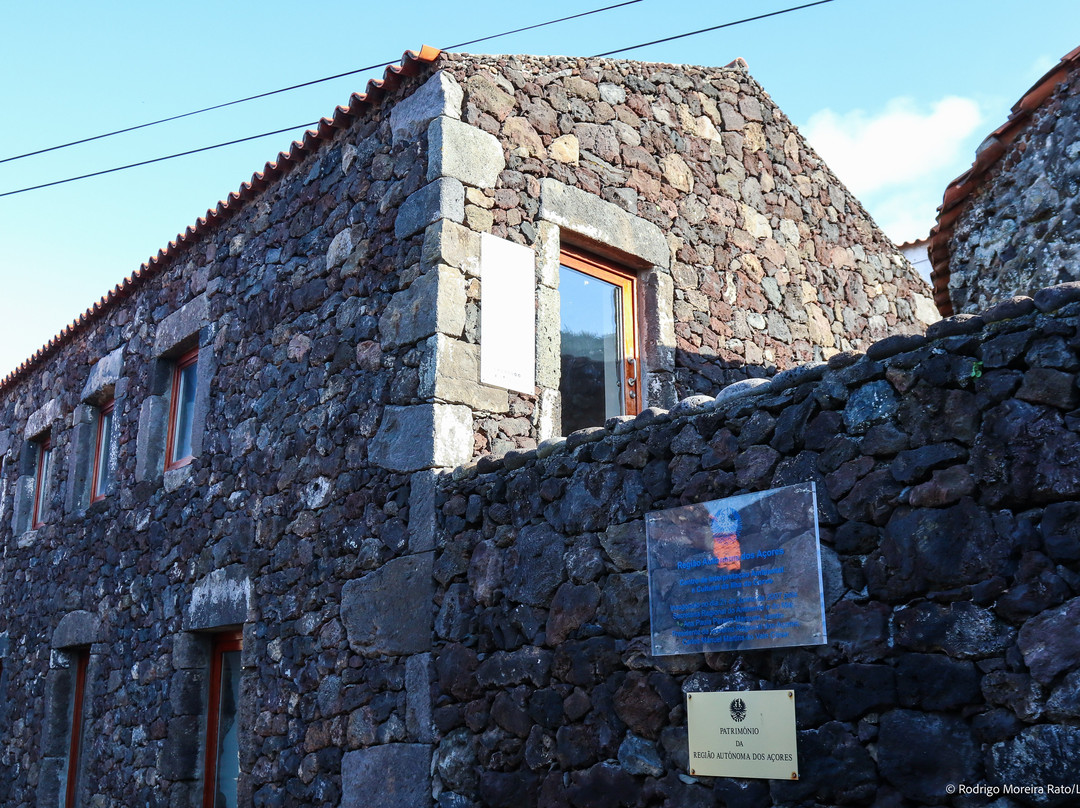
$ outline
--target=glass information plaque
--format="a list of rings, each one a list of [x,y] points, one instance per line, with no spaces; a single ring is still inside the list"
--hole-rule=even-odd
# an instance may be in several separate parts
[[[815,485],[811,482],[646,514],[646,527],[652,647],[653,656],[821,644],[826,642]]]

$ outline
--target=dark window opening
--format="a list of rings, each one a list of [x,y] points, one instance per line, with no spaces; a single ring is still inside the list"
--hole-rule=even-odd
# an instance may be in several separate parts
[[[104,499],[112,483],[112,472],[109,455],[112,442],[114,401],[110,400],[99,409],[94,452],[94,465],[92,474],[91,503]]]
[[[70,717],[69,725],[70,733],[66,771],[66,780],[64,802],[64,808],[73,808],[76,804],[76,797],[80,764],[87,668],[89,659],[88,650],[81,650],[74,654],[75,680],[68,712]]]
[[[173,370],[168,427],[165,469],[169,470],[183,466],[190,462],[193,454],[192,441],[198,355],[198,348],[183,355],[177,360]]]
[[[237,782],[239,774],[238,709],[240,694],[241,654],[242,640],[239,631],[215,636],[212,649],[208,703],[203,808],[234,808],[237,804]]]
[[[31,528],[36,529],[43,524],[47,505],[52,448],[50,436],[47,434],[36,442],[37,446],[34,474],[34,495],[31,520]]]
[[[560,304],[562,431],[567,434],[583,428],[603,425],[607,418],[618,415],[635,414],[640,410],[635,320],[636,281],[633,274],[583,254],[564,250],[562,254],[559,286]]]

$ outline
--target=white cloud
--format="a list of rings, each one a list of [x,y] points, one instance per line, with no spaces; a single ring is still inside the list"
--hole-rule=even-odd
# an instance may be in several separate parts
[[[801,130],[808,141],[837,175],[860,200],[894,241],[901,242],[925,237],[933,223],[947,183],[971,166],[978,141],[984,133],[984,114],[976,100],[949,95],[923,108],[909,98],[893,98],[878,112],[856,110],[840,113],[827,109],[815,113]]]
[[[896,98],[889,101],[881,112],[870,114],[861,109],[839,114],[829,109],[815,113],[801,130],[811,145],[857,196],[895,185],[907,185],[956,162],[965,140],[982,124],[983,118],[978,103],[971,99],[950,96],[933,103],[928,111],[922,111],[910,98]],[[973,153],[966,159],[970,165]]]

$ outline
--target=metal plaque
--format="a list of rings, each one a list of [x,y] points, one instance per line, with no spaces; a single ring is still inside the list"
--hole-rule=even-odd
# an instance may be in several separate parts
[[[480,273],[481,277],[480,346],[480,379],[482,383],[530,394],[535,393],[536,332],[535,327],[535,253],[527,247],[487,234],[481,234]]]
[[[826,637],[815,485],[811,482],[646,514],[646,527],[652,649],[653,656],[822,644]]]
[[[690,774],[694,776],[711,776],[795,780],[799,779],[794,700],[794,690],[771,691],[695,692],[687,693],[687,704]]]

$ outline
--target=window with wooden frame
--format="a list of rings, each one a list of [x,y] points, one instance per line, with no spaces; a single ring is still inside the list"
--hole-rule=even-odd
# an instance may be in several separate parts
[[[113,429],[113,415],[115,407],[114,399],[109,399],[98,410],[91,487],[91,503],[103,500],[111,487],[112,481],[112,469],[110,457]]]
[[[216,634],[212,644],[209,688],[207,704],[203,804],[204,808],[234,808],[237,804],[237,782],[239,775],[239,741],[238,730],[241,666],[242,633],[238,631]]]
[[[73,654],[72,664],[75,672],[68,713],[69,717],[69,736],[63,808],[75,808],[80,765],[83,730],[83,720],[89,653],[88,649],[80,649]]]
[[[198,356],[198,348],[184,354],[177,359],[173,366],[166,447],[165,469],[170,470],[186,465],[193,459],[192,441]]]
[[[562,432],[568,434],[582,428],[602,425],[608,417],[640,412],[640,399],[636,326],[636,275],[588,254],[564,248],[561,253],[559,289],[560,301]]]
[[[33,500],[31,514],[31,529],[36,529],[44,524],[44,519],[47,508],[47,502],[49,491],[49,482],[52,451],[51,437],[49,433],[45,433],[41,438],[35,440],[36,448],[34,471]]]

